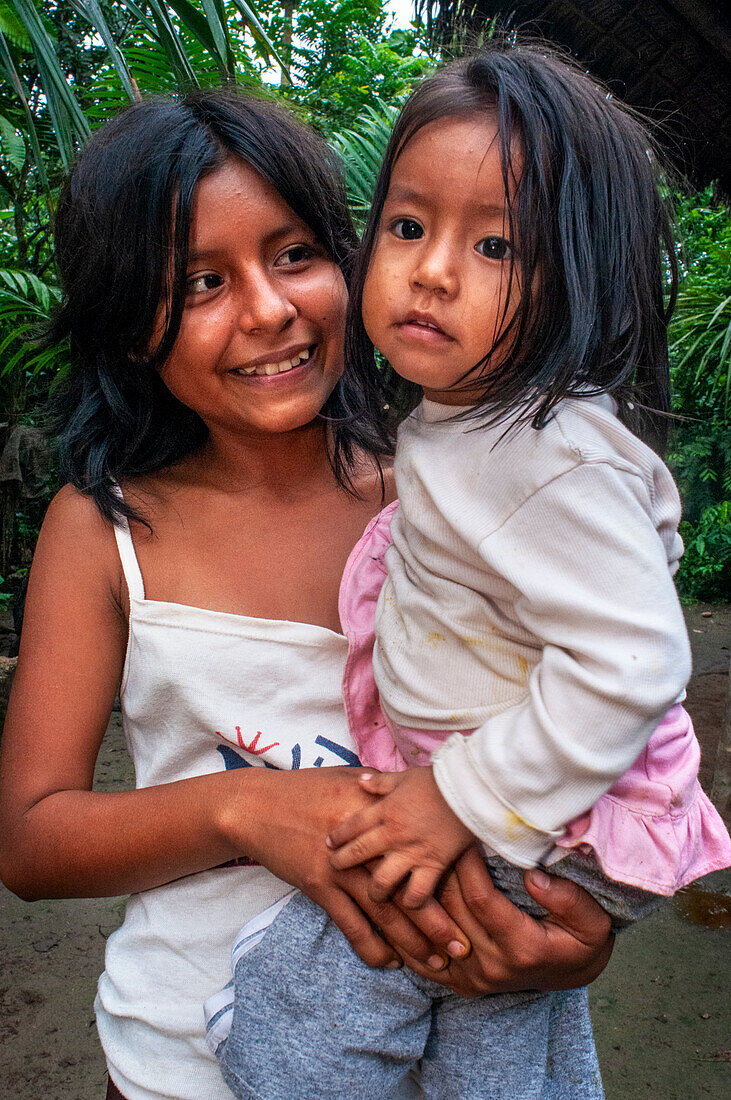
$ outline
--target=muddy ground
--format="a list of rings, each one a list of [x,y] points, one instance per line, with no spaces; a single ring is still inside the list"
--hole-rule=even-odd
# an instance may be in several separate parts
[[[727,953],[731,923],[731,876],[724,872],[703,880],[618,941],[611,964],[591,989],[592,1011],[608,1100],[638,1100],[652,1096],[669,1100],[731,1096],[728,973]],[[17,1100],[103,1100],[106,1074],[96,1035],[92,1005],[106,938],[122,919],[124,898],[23,903],[0,887],[0,1098]],[[719,741],[724,722],[731,643],[731,607],[697,608],[687,614],[696,665],[688,701],[703,747],[702,781],[720,805],[728,800]],[[129,786],[132,771],[123,743],[119,714],[112,717],[97,766],[97,786],[111,790]]]

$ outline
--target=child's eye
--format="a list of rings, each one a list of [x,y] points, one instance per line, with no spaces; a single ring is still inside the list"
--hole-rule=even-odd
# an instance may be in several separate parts
[[[503,238],[495,236],[484,238],[475,245],[475,249],[482,255],[488,258],[496,260],[503,260],[508,256],[511,250],[509,242]]]
[[[223,280],[220,275],[213,273],[205,273],[189,277],[186,282],[186,292],[190,295],[195,295],[204,293],[217,288],[222,284]]]
[[[284,267],[298,264],[310,259],[316,254],[316,250],[310,245],[302,243],[288,248],[278,256],[275,262],[275,266]]]
[[[423,229],[417,221],[407,218],[400,218],[393,222],[391,226],[391,230],[397,238],[405,240],[413,240],[420,239],[423,235]]]

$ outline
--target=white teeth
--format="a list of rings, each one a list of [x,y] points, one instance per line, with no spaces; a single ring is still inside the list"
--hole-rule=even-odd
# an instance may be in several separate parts
[[[241,368],[234,373],[243,373],[247,375],[255,374],[269,376],[286,372],[299,365],[310,357],[310,348],[305,348],[293,358],[277,363],[268,363],[249,368]]]

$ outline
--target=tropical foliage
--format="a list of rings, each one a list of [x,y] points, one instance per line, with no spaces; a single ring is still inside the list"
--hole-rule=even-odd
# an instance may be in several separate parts
[[[697,196],[680,198],[677,209],[680,235],[684,243],[680,251],[682,283],[671,331],[672,370],[675,410],[679,417],[672,431],[670,461],[682,492],[685,520],[681,530],[687,547],[680,571],[682,590],[689,598],[719,598],[731,592],[731,218],[727,207],[715,199],[712,188]]]
[[[54,380],[65,368],[68,352],[64,347],[42,350],[33,342],[34,330],[59,298],[52,249],[53,213],[61,182],[79,147],[96,127],[139,96],[234,82],[283,99],[320,129],[342,156],[355,218],[362,226],[386,142],[401,102],[421,76],[436,63],[424,28],[393,30],[379,0],[0,0],[0,453],[14,425],[35,426]],[[682,287],[671,335],[677,419],[673,428],[670,460],[684,496],[686,554],[680,576],[683,592],[692,599],[719,596],[731,578],[730,360],[731,354],[731,225],[728,209],[710,192],[678,199]],[[44,499],[27,499],[19,482],[5,479],[0,456],[0,575],[0,609],[11,586],[20,584],[30,558]],[[436,7],[420,0],[414,6],[428,15]],[[460,47],[455,37],[448,49]]]

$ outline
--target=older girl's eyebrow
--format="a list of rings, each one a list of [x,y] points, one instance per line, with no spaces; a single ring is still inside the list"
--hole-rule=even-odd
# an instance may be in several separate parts
[[[210,260],[230,251],[231,247],[231,232],[230,229],[220,241],[213,240],[202,242],[200,246],[193,244],[189,247],[188,256],[189,263]],[[299,220],[293,220],[276,227],[262,236],[261,240],[264,245],[276,244],[280,240],[292,236],[303,236],[314,238],[314,233],[306,224]]]

